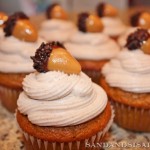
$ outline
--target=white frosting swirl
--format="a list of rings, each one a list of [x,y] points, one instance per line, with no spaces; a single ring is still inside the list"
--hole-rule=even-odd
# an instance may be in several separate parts
[[[119,51],[119,46],[111,39],[106,35],[102,33],[85,33],[78,31],[71,36],[70,41],[65,43],[65,46],[68,50],[75,58],[80,59],[98,60],[109,59],[115,56]]]
[[[102,17],[101,19],[104,25],[104,33],[110,36],[118,36],[122,34],[126,31],[126,27],[121,20],[117,17],[116,18],[112,17]]]
[[[120,88],[125,91],[137,93],[149,93],[150,91],[150,55],[144,54],[140,49],[134,50],[131,51],[126,48],[122,50],[115,59],[113,59],[103,67],[102,72],[105,77],[107,83],[112,87],[116,87]]]
[[[6,73],[26,73],[34,71],[33,68],[33,62],[30,58],[30,56],[33,56],[36,50],[41,44],[43,41],[42,39],[38,39],[37,42],[28,42],[22,41],[12,36],[8,37],[5,37],[0,40],[0,71]]]
[[[103,89],[97,85],[91,82],[91,80],[88,76],[81,72],[79,75],[68,75],[62,72],[52,71],[45,73],[33,73],[27,76],[26,77],[23,82],[23,86],[24,92],[20,95],[17,103],[19,111],[24,114],[27,115],[29,120],[34,124],[41,126],[65,126],[76,125],[87,121],[95,117],[99,114],[105,109],[107,102],[107,96]]]
[[[49,19],[51,20],[46,20],[42,23],[41,28],[39,32],[40,36],[44,38],[47,41],[57,41],[64,42],[69,40],[69,38],[71,35],[76,29],[75,25],[70,21],[61,20],[57,19]]]

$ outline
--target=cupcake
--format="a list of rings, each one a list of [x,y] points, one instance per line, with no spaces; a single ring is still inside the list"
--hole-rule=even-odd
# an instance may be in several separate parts
[[[8,17],[4,12],[0,12],[0,38],[3,38],[4,37],[3,26],[4,28],[4,23],[8,18]]]
[[[133,131],[137,131],[150,132],[150,35],[146,29],[139,29],[133,33],[129,35],[125,48],[118,54],[116,58],[113,59],[103,67],[102,72],[103,76],[101,79],[101,85],[106,91],[115,109],[115,121],[118,125],[122,127]]]
[[[139,28],[150,29],[150,13],[143,11],[142,12],[138,12],[136,13],[132,16],[131,16],[130,20],[130,24],[131,26],[127,28],[126,32],[121,35],[118,39],[118,44],[122,47],[124,47],[126,43],[126,41],[129,35],[130,34],[136,31],[138,27]],[[150,33],[150,30],[149,31]]]
[[[0,96],[2,103],[9,111],[14,112],[14,111],[16,107],[16,101],[19,95],[19,94],[22,90],[22,81],[25,75],[29,73],[34,71],[34,70],[32,66],[32,62],[29,57],[35,53],[35,47],[39,46],[43,40],[38,38],[37,30],[34,27],[31,23],[28,17],[24,14],[20,12],[17,12],[9,17],[7,21],[5,22],[4,31],[5,35],[4,37],[0,39]]]
[[[103,32],[104,27],[102,22],[99,18],[99,17],[95,15],[91,15],[87,13],[80,13],[78,17],[78,28],[79,30],[77,31],[71,36],[69,41],[65,43],[65,46],[74,57],[78,60],[81,65],[83,72],[85,72],[88,76],[92,78],[93,81],[99,84],[99,80],[102,66],[119,52],[119,47],[114,40],[111,39],[106,35]]]
[[[118,39],[118,37],[126,31],[126,27],[124,23],[121,20],[118,15],[118,12],[116,8],[109,4],[102,2],[98,4],[96,11],[97,14],[101,19],[104,25],[104,33],[111,37],[112,38],[116,40]]]
[[[45,40],[49,42],[49,41],[58,40],[62,42],[67,42],[70,36],[76,29],[75,25],[70,21],[69,20],[67,12],[58,4],[52,4],[47,8],[46,15],[47,19],[41,24],[41,28],[39,32],[40,36],[45,39]]]
[[[105,92],[101,87],[96,84],[92,83],[90,78],[81,71],[81,67],[79,63],[69,54],[62,44],[55,42],[44,44],[43,42],[39,48],[38,48],[34,57],[32,57],[34,64],[34,68],[38,71],[26,76],[23,82],[23,87],[24,91],[21,93],[17,102],[18,108],[16,114],[16,118],[20,128],[23,132],[25,143],[26,148],[31,150],[36,149],[40,150],[44,149],[51,150],[51,149],[56,150],[60,149],[63,150],[69,150],[86,149],[86,144],[88,143],[101,142],[112,123],[113,119],[113,112],[109,103],[107,100],[107,96]]]

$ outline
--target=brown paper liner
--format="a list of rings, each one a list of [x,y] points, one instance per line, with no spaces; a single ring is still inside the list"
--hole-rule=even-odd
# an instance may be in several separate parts
[[[0,73],[0,99],[2,103],[2,104],[7,110],[11,112],[15,112],[15,110],[17,106],[17,100],[19,95],[22,90],[22,84],[23,78],[24,78],[26,74],[12,74]]]
[[[93,150],[93,149],[93,147],[88,146],[90,145],[103,142],[104,139],[106,134],[111,126],[113,122],[114,115],[114,111],[112,107],[111,106],[112,110],[111,118],[105,128],[101,131],[89,138],[84,140],[79,141],[67,142],[62,143],[56,142],[51,142],[42,140],[32,136],[25,132],[20,129],[23,132],[23,136],[25,144],[26,150]],[[101,149],[99,146],[98,148],[94,148],[99,150]]]
[[[150,109],[146,109],[138,108],[130,106],[123,104],[120,103],[113,100],[111,100],[115,111],[115,116],[114,120],[117,124],[123,128],[128,129],[133,131],[150,132]]]

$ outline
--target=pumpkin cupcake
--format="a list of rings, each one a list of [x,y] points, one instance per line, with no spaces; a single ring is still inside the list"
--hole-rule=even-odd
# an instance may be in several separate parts
[[[124,47],[126,43],[126,41],[129,35],[130,34],[136,31],[138,29],[136,28],[141,28],[148,29],[150,33],[150,14],[149,12],[141,11],[143,12],[138,12],[132,15],[130,19],[130,24],[131,26],[127,28],[126,32],[121,35],[118,39],[118,44],[122,47]]]
[[[96,12],[98,16],[99,16],[102,21],[104,25],[104,33],[106,34],[115,40],[117,40],[119,36],[125,32],[126,30],[126,25],[122,22],[120,18],[119,19],[118,10],[116,8],[111,5],[107,3],[102,2],[100,3],[99,3],[96,9]]]
[[[50,5],[47,9],[46,14],[46,18],[47,18],[43,23],[42,21],[41,27],[39,33],[41,37],[45,39],[45,40],[49,42],[54,40],[64,42],[68,41],[68,40],[70,36],[76,29],[75,25],[70,21],[67,13],[60,5],[55,3],[55,4]]]
[[[103,76],[101,79],[101,85],[106,91],[115,109],[115,122],[120,126],[124,128],[136,131],[150,132],[150,35],[146,29],[139,29],[133,33],[129,35],[126,46],[117,56],[104,66],[102,70]]]
[[[8,17],[4,12],[0,12],[0,38],[3,38],[4,37],[3,26],[4,28],[4,23],[8,18]]]
[[[23,133],[25,140],[25,144],[26,148],[31,150],[36,149],[42,150],[43,149],[52,150],[50,149],[57,150],[59,149],[64,150],[75,150],[80,149],[84,150],[87,142],[93,143],[102,141],[106,133],[110,127],[112,123],[113,119],[113,112],[109,103],[107,100],[107,96],[104,90],[99,86],[91,82],[91,79],[82,72],[80,64],[69,54],[62,44],[55,42],[44,44],[43,42],[37,50],[34,57],[32,57],[34,64],[34,68],[38,71],[26,76],[23,82],[23,87],[24,91],[21,93],[17,102],[18,108],[16,116],[19,125]]]
[[[28,17],[24,14],[20,12],[17,12],[9,17],[7,21],[5,22],[4,29],[5,36],[4,37],[0,39],[0,95],[2,103],[9,111],[14,112],[16,107],[16,101],[18,98],[19,94],[22,90],[22,80],[26,74],[27,74],[34,71],[34,70],[32,66],[32,62],[29,57],[35,53],[35,47],[39,46],[43,40],[42,39],[38,39],[38,36],[37,31],[31,23]]]
[[[99,80],[102,66],[118,53],[120,49],[116,42],[103,33],[104,26],[101,20],[100,20],[98,16],[94,15],[90,15],[89,13],[80,13],[78,17],[78,21],[77,26],[78,24],[78,29],[70,38],[69,42],[66,42],[65,45],[66,47],[73,56],[78,60],[81,65],[83,72],[85,72],[88,76],[92,78],[93,81],[99,84]]]

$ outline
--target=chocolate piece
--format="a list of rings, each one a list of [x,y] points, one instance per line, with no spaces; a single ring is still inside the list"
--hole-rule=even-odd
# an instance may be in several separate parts
[[[138,26],[139,22],[139,19],[141,15],[143,12],[142,11],[140,12],[135,13],[132,17],[131,15],[130,22],[130,24],[134,27]]]
[[[17,20],[22,19],[30,19],[22,12],[17,12],[15,13],[8,18],[8,20],[3,24],[5,25],[4,28],[5,36],[11,36],[12,34],[13,29],[17,21]]]
[[[50,14],[52,13],[50,13],[55,6],[60,5],[57,3],[52,3],[54,4],[49,5],[46,11],[46,17],[49,19],[51,19],[51,15]]]
[[[31,59],[33,60],[34,66],[33,64],[34,69],[35,69],[39,72],[47,72],[48,70],[47,68],[48,60],[53,49],[53,48],[57,48],[60,47],[65,49],[65,48],[61,43],[57,42],[50,42],[45,44],[44,42],[43,42],[40,47],[36,50],[35,56],[32,56]]]
[[[87,32],[86,25],[86,20],[89,16],[89,14],[87,13],[82,13],[78,15],[78,21],[77,25],[79,30],[83,32]]]
[[[150,37],[150,36],[149,32],[145,29],[137,29],[137,31],[134,31],[136,32],[130,34],[127,39],[127,42],[125,46],[130,50],[135,50],[139,48],[141,48],[142,45],[144,41],[147,41]]]
[[[106,4],[103,2],[101,3],[97,6],[97,13],[99,17],[103,17],[104,16],[104,12],[105,6]]]

